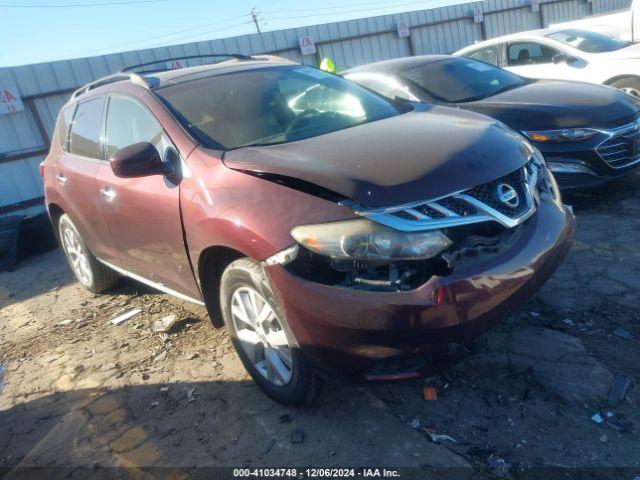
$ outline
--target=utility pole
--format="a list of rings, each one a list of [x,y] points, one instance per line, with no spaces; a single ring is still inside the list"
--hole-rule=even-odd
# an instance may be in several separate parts
[[[256,7],[252,7],[250,15],[252,20],[256,27],[257,33],[261,33],[260,27],[259,24],[258,14],[256,11]]]

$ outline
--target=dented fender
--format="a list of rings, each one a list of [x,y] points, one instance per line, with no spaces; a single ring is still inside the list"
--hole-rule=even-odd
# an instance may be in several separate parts
[[[293,226],[350,219],[356,216],[352,210],[336,203],[289,187],[285,184],[270,181],[245,173],[228,168],[221,160],[222,152],[206,149],[197,149],[188,157],[188,165],[192,175],[181,182],[181,206],[186,239],[196,278],[199,278],[198,265],[200,256],[207,248],[220,246],[230,248],[256,260],[261,261],[295,243],[290,233]]]

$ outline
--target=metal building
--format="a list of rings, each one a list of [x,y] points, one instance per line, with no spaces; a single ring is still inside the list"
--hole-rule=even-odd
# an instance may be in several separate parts
[[[589,14],[628,8],[632,0],[517,0],[486,0],[465,4],[263,33],[92,57],[0,69],[0,90],[9,89],[17,98],[9,114],[6,109],[0,113],[0,215],[10,212],[20,212],[28,216],[43,211],[42,200],[43,189],[38,167],[48,150],[57,114],[73,90],[97,78],[116,72],[129,65],[172,57],[227,52],[247,54],[272,53],[308,64],[317,64],[319,59],[328,56],[339,66],[346,67],[401,56],[435,53],[450,53],[476,41],[518,31],[544,27],[552,23],[579,18]],[[315,42],[316,54],[302,55],[299,42],[301,36],[308,36]],[[408,36],[399,36],[398,24],[402,20],[409,26]],[[195,65],[199,62],[188,60],[185,65]]]

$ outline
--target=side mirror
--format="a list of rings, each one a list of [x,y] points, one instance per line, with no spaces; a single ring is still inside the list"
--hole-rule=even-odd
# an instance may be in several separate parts
[[[140,142],[123,148],[117,151],[109,160],[112,170],[117,177],[126,178],[133,178],[150,176],[155,175],[164,175],[171,176],[174,172],[174,166],[163,162],[159,153],[154,145],[148,142]]]
[[[568,54],[562,53],[558,54],[553,57],[553,63],[556,64],[564,62],[565,63],[569,65],[576,63],[577,63],[581,60],[580,59],[574,56]]]

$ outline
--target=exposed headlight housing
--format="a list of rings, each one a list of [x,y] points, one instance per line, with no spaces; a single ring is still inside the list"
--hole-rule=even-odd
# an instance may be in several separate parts
[[[366,219],[355,219],[344,221],[322,224],[299,226],[292,229],[291,234],[297,242],[309,250],[318,254],[340,259],[357,260],[415,260],[432,258],[450,246],[452,242],[448,237],[438,230],[413,233],[400,232]]]
[[[586,140],[600,133],[596,130],[587,128],[569,128],[565,129],[540,131],[523,131],[522,133],[531,140],[543,143],[555,143],[576,142]]]

